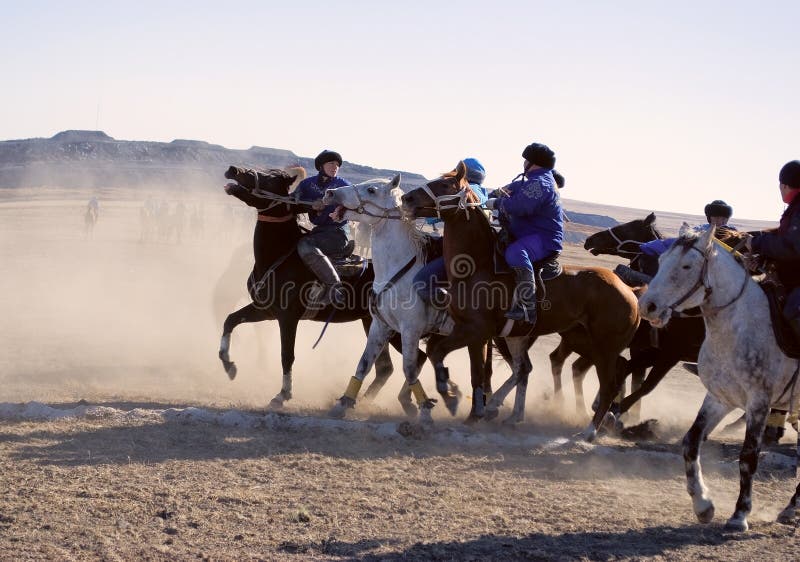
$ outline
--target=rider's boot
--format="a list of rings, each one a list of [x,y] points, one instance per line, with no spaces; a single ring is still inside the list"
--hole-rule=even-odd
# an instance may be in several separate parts
[[[314,252],[301,256],[304,262],[325,287],[324,301],[337,306],[342,306],[345,302],[345,296],[342,284],[338,274],[328,258],[320,252]]]
[[[652,279],[649,275],[643,273],[635,270],[623,264],[619,264],[614,268],[614,273],[627,285],[631,287],[636,287],[649,284]]]
[[[533,271],[523,267],[513,267],[516,279],[515,300],[515,304],[513,308],[505,314],[506,318],[517,321],[525,321],[531,324],[535,324],[537,315],[535,292],[535,283]]]

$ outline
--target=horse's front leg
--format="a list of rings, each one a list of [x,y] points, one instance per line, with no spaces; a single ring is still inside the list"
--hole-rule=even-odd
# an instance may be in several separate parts
[[[223,328],[218,356],[222,363],[224,369],[230,380],[233,380],[237,374],[237,369],[235,364],[229,357],[231,337],[233,329],[241,323],[258,322],[271,319],[275,319],[273,315],[263,309],[256,308],[252,302],[242,308],[228,315],[224,323]]]
[[[572,364],[572,378],[575,403],[575,414],[584,421],[590,417],[586,409],[583,387],[585,377],[592,365],[591,359],[580,355]]]
[[[748,530],[747,517],[752,508],[752,481],[757,469],[759,452],[769,410],[768,400],[762,400],[749,405],[746,412],[747,424],[744,441],[739,460],[740,478],[740,492],[737,500],[735,512],[725,525],[726,529],[742,532]]]
[[[480,420],[485,417],[485,405],[484,387],[486,368],[487,342],[485,341],[478,343],[474,343],[468,346],[468,350],[470,359],[471,384],[473,394],[470,414],[467,419],[468,423]]]
[[[694,512],[701,523],[709,523],[714,517],[714,505],[708,494],[708,490],[704,483],[699,457],[701,444],[732,408],[723,405],[708,392],[693,424],[683,439],[683,452],[687,482],[687,490],[692,500]]]
[[[446,407],[451,415],[455,416],[462,395],[457,385],[450,380],[449,371],[441,359],[435,360],[431,358],[434,368],[437,392],[439,393]],[[434,348],[445,336],[434,334],[429,337],[427,344],[428,349]]]
[[[503,421],[506,424],[514,424],[524,422],[525,410],[526,394],[529,376],[532,371],[532,365],[528,358],[528,346],[526,341],[523,337],[519,342],[514,342],[509,346],[513,357],[513,368],[518,374],[515,399],[511,415]]]
[[[394,369],[388,347],[385,347],[378,356],[375,363],[376,376],[374,380],[365,391],[363,396],[365,400],[373,400],[386,383],[393,372]],[[362,319],[362,323],[364,328],[365,334],[368,336],[371,323],[371,317]],[[392,338],[393,346],[395,338]]]
[[[572,350],[568,343],[562,338],[561,342],[549,355],[551,367],[551,372],[553,379],[553,393],[554,403],[560,407],[563,405],[562,377],[563,366],[566,360],[572,353]]]
[[[352,376],[344,393],[329,412],[329,417],[340,418],[345,417],[348,408],[353,408],[364,379],[375,363],[378,356],[385,348],[387,343],[394,333],[384,322],[375,319],[370,327],[366,345],[356,369],[356,373]]]
[[[426,425],[432,425],[433,421],[431,411],[435,404],[435,400],[429,398],[426,393],[419,379],[419,372],[420,372],[418,360],[419,342],[423,334],[416,330],[412,330],[405,328],[401,335],[402,339],[402,345],[403,367],[407,385],[412,394],[416,400],[419,410],[420,422]]]
[[[299,321],[299,317],[284,317],[279,318],[281,346],[282,378],[282,384],[281,391],[273,397],[270,403],[270,408],[279,408],[283,407],[285,401],[292,398],[292,369],[295,358],[294,350],[295,346],[297,329]]]

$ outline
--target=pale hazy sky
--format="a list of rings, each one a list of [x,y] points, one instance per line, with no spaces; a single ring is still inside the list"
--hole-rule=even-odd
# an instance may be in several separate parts
[[[64,129],[100,129],[117,139],[168,141],[178,138],[203,140],[231,148],[262,146],[289,149],[302,156],[315,156],[323,147],[340,151],[346,161],[437,176],[467,155],[479,158],[488,169],[487,186],[505,185],[521,170],[521,149],[533,140],[547,143],[557,152],[557,168],[568,178],[564,197],[631,207],[700,214],[706,202],[720,197],[734,206],[734,217],[777,220],[783,208],[778,192],[777,172],[786,161],[800,158],[800,1],[547,1],[302,1],[74,1],[0,0],[0,140],[50,136]]]

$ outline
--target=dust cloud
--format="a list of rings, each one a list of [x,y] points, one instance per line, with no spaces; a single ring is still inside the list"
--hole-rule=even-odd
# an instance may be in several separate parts
[[[217,191],[198,196],[181,190],[67,189],[52,188],[7,190],[0,195],[0,256],[5,274],[0,278],[0,321],[3,335],[0,374],[3,402],[146,402],[165,406],[189,404],[224,407],[264,408],[281,387],[279,332],[275,321],[239,326],[232,335],[231,356],[240,370],[237,378],[230,382],[216,358],[224,315],[248,303],[245,282],[252,265],[251,238],[255,217],[253,211],[221,191]],[[317,349],[311,350],[323,324],[302,321],[297,338],[293,400],[287,403],[288,409],[327,409],[344,390],[366,342],[360,323],[331,325]],[[575,413],[569,360],[562,375],[565,388],[563,408],[554,403],[548,353],[558,344],[558,335],[538,340],[532,351],[535,368],[529,385],[527,410],[529,423],[565,423],[577,429],[589,422],[586,413]],[[642,418],[656,417],[669,435],[685,432],[702,402],[703,391],[697,379],[677,369],[643,403]],[[358,413],[402,415],[395,399],[403,380],[400,357],[392,350],[396,372],[374,404],[359,403]],[[465,397],[457,421],[468,413],[469,373],[467,353],[459,350],[447,358],[453,380],[464,390]],[[85,229],[84,216],[89,199],[94,196],[100,203],[99,219],[91,233]],[[565,262],[597,264],[596,259],[576,246],[566,251]],[[587,411],[598,386],[593,370],[584,380]],[[426,366],[421,377],[431,396],[435,396],[432,368]],[[495,388],[511,373],[503,363],[496,363]],[[146,217],[159,212],[173,221],[162,227]],[[441,406],[436,412],[437,419],[450,418]]]

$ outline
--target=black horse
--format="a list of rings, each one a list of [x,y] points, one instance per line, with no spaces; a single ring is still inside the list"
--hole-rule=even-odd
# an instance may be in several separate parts
[[[371,322],[369,307],[369,293],[375,275],[369,263],[350,266],[361,273],[343,280],[347,298],[346,307],[316,306],[314,297],[315,277],[302,262],[296,251],[296,246],[303,233],[295,218],[298,213],[307,212],[311,207],[291,201],[289,189],[296,177],[280,169],[260,171],[232,166],[225,172],[225,177],[237,183],[226,185],[226,192],[258,210],[258,220],[255,227],[253,243],[255,265],[246,285],[252,302],[229,315],[224,323],[219,353],[219,357],[228,376],[232,379],[236,376],[236,367],[229,357],[230,339],[233,329],[241,323],[278,320],[280,331],[283,380],[281,391],[271,400],[271,407],[280,407],[292,397],[292,368],[295,358],[294,351],[298,324],[301,319],[338,323],[361,320],[366,332]],[[376,379],[365,392],[365,398],[374,397],[394,370],[386,347],[376,361]],[[416,412],[416,408],[405,388],[399,397],[405,411],[410,415]],[[422,367],[427,357],[421,350],[418,356],[418,369]],[[395,348],[401,350],[398,336],[389,341]]]

